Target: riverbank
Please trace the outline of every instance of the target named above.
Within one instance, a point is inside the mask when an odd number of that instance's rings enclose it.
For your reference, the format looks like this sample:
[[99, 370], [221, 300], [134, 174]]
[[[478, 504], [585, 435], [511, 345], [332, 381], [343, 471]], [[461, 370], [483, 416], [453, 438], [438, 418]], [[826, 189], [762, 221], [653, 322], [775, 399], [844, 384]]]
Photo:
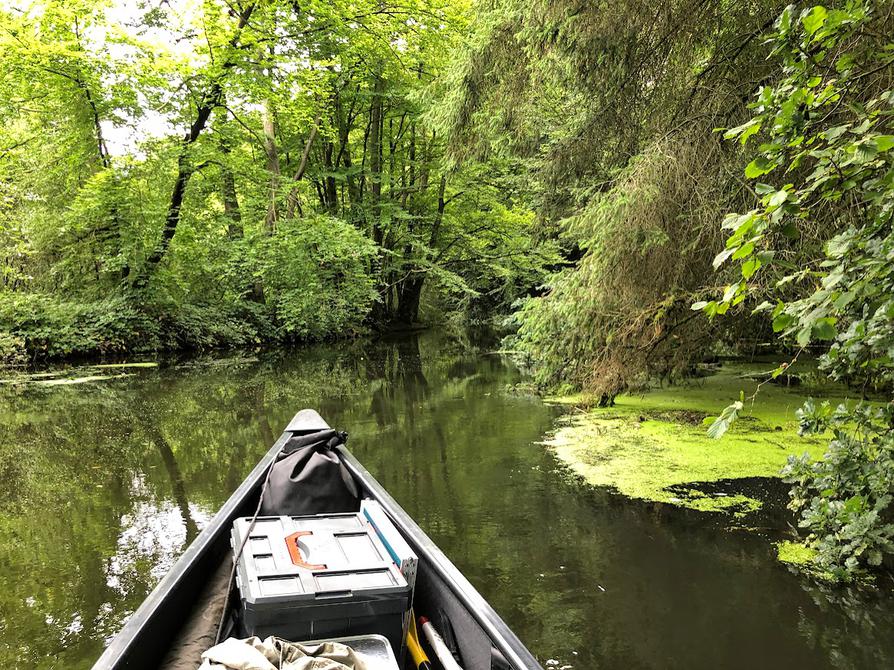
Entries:
[[50, 294], [4, 294], [0, 300], [0, 364], [19, 366], [29, 364], [68, 361], [75, 363], [103, 362], [123, 356], [154, 356], [163, 354], [254, 349], [355, 337], [368, 332], [368, 306], [352, 307], [321, 299], [292, 312], [286, 319], [278, 306], [258, 303], [243, 299], [195, 304], [158, 299], [140, 294], [124, 292], [94, 301], [66, 301]]
[[743, 392], [748, 399], [773, 364], [731, 362], [707, 371], [706, 375], [669, 388], [656, 388], [641, 394], [618, 396], [614, 407], [592, 409], [586, 396], [555, 397], [548, 400], [574, 408], [546, 443], [561, 460], [593, 486], [609, 487], [626, 496], [705, 511], [723, 511], [741, 516], [760, 508], [762, 501], [752, 495], [719, 490], [712, 483], [758, 477], [778, 477], [788, 458], [806, 453], [820, 458], [827, 442], [823, 436], [799, 437], [796, 410], [810, 397], [839, 401], [847, 399], [846, 389], [821, 382], [811, 373], [788, 379], [786, 384], [764, 384], [753, 400], [747, 400], [739, 419], [721, 440], [708, 438], [704, 418], [714, 416]]

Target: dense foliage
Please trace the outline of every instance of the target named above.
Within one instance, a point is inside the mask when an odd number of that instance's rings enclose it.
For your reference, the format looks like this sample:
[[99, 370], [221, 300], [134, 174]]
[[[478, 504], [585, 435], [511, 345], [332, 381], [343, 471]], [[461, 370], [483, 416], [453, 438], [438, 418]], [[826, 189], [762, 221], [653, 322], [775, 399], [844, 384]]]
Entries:
[[[569, 262], [549, 278], [543, 295], [524, 300], [517, 315], [518, 333], [513, 340], [544, 385], [583, 388], [610, 404], [618, 392], [689, 372], [692, 365], [716, 353], [753, 352], [759, 345], [790, 352], [792, 363], [804, 352], [820, 357], [822, 371], [870, 399], [837, 408], [810, 402], [800, 413], [803, 432], [831, 431], [830, 449], [823, 460], [794, 459], [784, 473], [793, 485], [791, 507], [798, 512], [822, 572], [847, 580], [893, 551], [894, 435], [894, 242], [894, 137], [891, 120], [894, 103], [894, 7], [889, 3], [844, 2], [828, 7], [765, 2], [704, 3], [523, 3], [506, 0], [489, 3], [465, 61], [451, 73], [460, 85], [445, 113], [457, 155], [483, 155], [506, 148], [526, 158], [535, 178], [540, 226], [559, 233]], [[743, 396], [710, 422], [709, 434], [720, 437], [747, 403]]]
[[[719, 338], [740, 342], [743, 324], [712, 326], [691, 313], [689, 305], [712, 283], [709, 249], [721, 243], [722, 234], [714, 223], [724, 211], [746, 201], [734, 170], [740, 157], [711, 130], [739, 123], [747, 112], [742, 90], [773, 71], [759, 37], [781, 8], [773, 2], [695, 3], [684, 0], [667, 3], [520, 2], [507, 0], [483, 8], [480, 25], [463, 65], [450, 73], [459, 91], [449, 99], [442, 116], [452, 131], [454, 154], [485, 156], [506, 146], [529, 161], [543, 234], [559, 233], [571, 264], [548, 277], [546, 294], [526, 301], [519, 315], [519, 332], [514, 345], [528, 354], [542, 383], [566, 382], [603, 394], [606, 402], [623, 389], [638, 386], [655, 376], [673, 377], [685, 372]], [[747, 323], [746, 334], [761, 338], [763, 331]]]
[[[729, 258], [738, 261], [741, 277], [727, 286], [721, 299], [694, 305], [711, 315], [723, 314], [761, 293], [772, 299], [757, 305], [755, 312], [770, 312], [773, 329], [801, 352], [814, 344], [823, 351], [819, 366], [832, 377], [868, 391], [883, 391], [885, 400], [832, 407], [827, 403], [808, 402], [799, 413], [803, 432], [833, 432], [827, 455], [817, 463], [806, 457], [791, 460], [785, 474], [793, 485], [791, 507], [799, 513], [820, 567], [836, 577], [850, 579], [867, 566], [880, 566], [884, 553], [894, 553], [894, 401], [889, 401], [894, 384], [894, 82], [894, 43], [890, 14], [860, 2], [840, 8], [785, 8], [769, 41], [781, 65], [779, 76], [759, 90], [750, 121], [725, 133], [743, 144], [762, 140], [744, 174], [754, 181], [759, 206], [743, 214], [729, 214], [722, 226], [731, 233], [713, 265], [720, 268]], [[798, 239], [804, 227], [836, 231], [821, 249], [802, 250]]]
[[443, 66], [464, 25], [465, 4], [440, 0], [404, 2], [254, 2], [98, 3], [76, 0], [0, 9], [0, 240], [3, 280], [0, 290], [0, 353], [6, 358], [92, 354], [123, 350], [235, 345], [344, 335], [373, 326], [413, 325], [425, 303], [431, 316], [456, 309], [475, 316], [504, 308], [539, 279], [541, 266], [553, 258], [547, 244], [541, 251], [531, 238], [532, 218], [511, 161], [476, 162], [457, 168], [444, 159], [444, 141], [426, 116], [441, 98]]
[[[0, 359], [10, 361], [149, 349], [194, 348], [310, 340], [454, 317], [490, 320], [516, 306], [511, 346], [525, 355], [543, 386], [584, 388], [608, 405], [623, 391], [686, 375], [709, 356], [768, 348], [796, 362], [805, 353], [820, 358], [820, 370], [853, 389], [858, 401], [840, 408], [813, 401], [800, 410], [803, 432], [830, 432], [830, 449], [823, 460], [794, 459], [786, 470], [796, 510], [823, 572], [848, 580], [894, 551], [892, 504], [894, 473], [894, 127], [894, 4], [847, 0], [828, 6], [790, 5], [772, 0], [738, 2], [526, 0], [337, 0], [330, 2], [187, 0], [158, 4], [53, 0], [0, 11]], [[720, 437], [745, 407], [744, 396], [711, 422], [709, 434]]]

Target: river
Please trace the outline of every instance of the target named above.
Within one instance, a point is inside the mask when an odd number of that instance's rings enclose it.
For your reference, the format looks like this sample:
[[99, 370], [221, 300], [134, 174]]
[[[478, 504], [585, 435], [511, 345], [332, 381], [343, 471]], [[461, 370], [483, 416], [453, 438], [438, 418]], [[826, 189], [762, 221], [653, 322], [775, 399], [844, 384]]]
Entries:
[[86, 668], [301, 407], [315, 407], [333, 426], [350, 431], [349, 447], [461, 569], [545, 665], [552, 668], [877, 668], [894, 666], [894, 607], [889, 596], [817, 586], [775, 560], [772, 540], [792, 520], [784, 509], [784, 489], [771, 479], [751, 482], [770, 502], [744, 526], [723, 515], [628, 499], [610, 490], [589, 487], [560, 464], [542, 443], [562, 411], [525, 392], [520, 375], [506, 359], [431, 334], [377, 342], [361, 341], [224, 359], [205, 358], [150, 367], [56, 369], [46, 376], [0, 386], [0, 663], [3, 667]]

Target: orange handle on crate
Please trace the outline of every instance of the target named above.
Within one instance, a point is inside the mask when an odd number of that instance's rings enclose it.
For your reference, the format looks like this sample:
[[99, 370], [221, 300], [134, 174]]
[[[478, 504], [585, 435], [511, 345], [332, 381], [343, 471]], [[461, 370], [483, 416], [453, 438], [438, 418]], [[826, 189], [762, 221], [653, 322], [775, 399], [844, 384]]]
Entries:
[[327, 567], [325, 564], [312, 564], [308, 563], [302, 558], [298, 541], [300, 537], [313, 534], [313, 531], [298, 531], [286, 537], [285, 540], [292, 563], [296, 566], [310, 570], [321, 570]]

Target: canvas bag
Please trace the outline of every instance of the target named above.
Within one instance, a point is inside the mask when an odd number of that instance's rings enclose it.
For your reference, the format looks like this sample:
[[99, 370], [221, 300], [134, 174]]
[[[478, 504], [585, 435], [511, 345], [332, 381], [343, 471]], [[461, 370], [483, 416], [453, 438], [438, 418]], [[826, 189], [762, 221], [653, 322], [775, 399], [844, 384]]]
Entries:
[[326, 513], [356, 512], [359, 508], [359, 491], [356, 483], [334, 448], [345, 443], [348, 434], [329, 429], [292, 437], [283, 448], [272, 465], [268, 483], [263, 496], [260, 514], [264, 516], [293, 516]]

